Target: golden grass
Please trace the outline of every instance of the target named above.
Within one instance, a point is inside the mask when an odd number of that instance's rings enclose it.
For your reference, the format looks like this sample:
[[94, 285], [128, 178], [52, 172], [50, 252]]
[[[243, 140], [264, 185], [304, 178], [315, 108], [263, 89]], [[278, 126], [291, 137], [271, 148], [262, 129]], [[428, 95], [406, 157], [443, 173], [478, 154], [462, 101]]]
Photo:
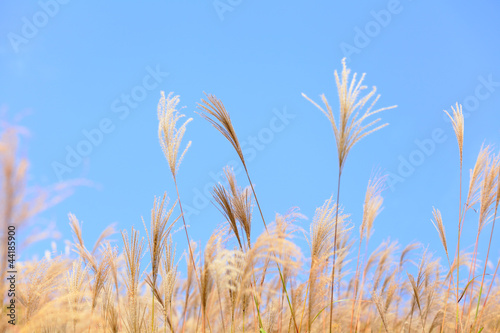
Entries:
[[[367, 124], [364, 123], [367, 118], [382, 111], [394, 108], [397, 106], [385, 107], [373, 110], [376, 103], [380, 97], [380, 95], [375, 96], [376, 90], [375, 85], [371, 91], [363, 96], [359, 96], [367, 87], [362, 85], [365, 75], [364, 73], [357, 82], [357, 72], [350, 78], [350, 70], [346, 65], [345, 57], [342, 61], [343, 68], [340, 79], [337, 71], [334, 71], [340, 105], [339, 109], [339, 120], [336, 122], [333, 110], [324, 94], [320, 96], [327, 110], [327, 112], [315, 102], [304, 94], [301, 94], [327, 116], [332, 126], [337, 147], [338, 161], [337, 198], [336, 204], [338, 208], [340, 200], [340, 187], [343, 169], [348, 155], [353, 146], [363, 138], [372, 133], [386, 126], [386, 124], [376, 126], [381, 119], [379, 118], [372, 121]], [[337, 264], [337, 245], [333, 249], [333, 263], [331, 272], [330, 311], [330, 315], [329, 332], [332, 333], [334, 305], [335, 272]], [[337, 228], [338, 211], [335, 219], [334, 238], [334, 244], [336, 245], [338, 233]], [[365, 109], [366, 106], [371, 100], [371, 104]], [[363, 115], [359, 113], [364, 109]]]
[[[309, 228], [301, 228], [297, 220], [304, 217], [294, 209], [284, 215], [276, 214], [274, 222], [267, 223], [258, 201], [237, 136], [228, 112], [220, 100], [211, 94], [200, 105], [203, 115], [231, 144], [240, 158], [248, 180], [246, 187], [240, 187], [231, 169], [225, 168], [226, 185], [218, 184], [213, 189], [214, 203], [226, 221], [215, 229], [203, 250], [190, 240], [184, 219], [176, 178], [182, 158], [190, 144], [180, 153], [181, 142], [189, 119], [178, 127], [178, 120], [184, 116], [177, 111], [179, 96], [162, 94], [158, 108], [160, 142], [176, 187], [177, 201], [168, 208], [166, 194], [154, 200], [149, 227], [144, 221], [146, 239], [137, 230], [121, 231], [122, 244], [114, 247], [109, 238], [114, 232], [114, 227], [105, 228], [92, 248], [85, 244], [81, 224], [73, 213], [68, 216], [74, 236], [73, 255], [41, 260], [18, 262], [17, 300], [17, 326], [7, 324], [4, 297], [0, 332], [7, 332], [329, 332], [500, 332], [500, 290], [497, 275], [500, 260], [488, 265], [500, 198], [500, 158], [489, 145], [482, 147], [470, 175], [468, 190], [464, 206], [460, 197], [457, 247], [454, 255], [445, 227], [449, 225], [436, 207], [429, 214], [446, 253], [446, 263], [432, 256], [430, 250], [415, 242], [401, 249], [396, 242], [384, 241], [374, 252], [367, 251], [374, 223], [382, 208], [384, 176], [377, 175], [368, 180], [361, 221], [352, 220], [340, 207], [339, 191], [328, 199], [317, 209]], [[372, 110], [376, 101], [375, 88], [362, 97], [364, 74], [358, 81], [355, 73], [351, 79], [344, 61], [342, 75], [335, 74], [340, 102], [339, 121], [323, 95], [326, 111], [313, 102], [331, 121], [338, 150], [339, 166], [338, 190], [343, 166], [350, 150], [360, 139], [382, 127], [377, 120], [364, 124], [365, 118], [388, 108]], [[7, 131], [0, 136], [1, 184], [0, 219], [2, 244], [7, 240], [5, 232], [9, 224], [21, 229], [28, 219], [46, 207], [46, 196], [29, 197], [26, 190], [27, 160], [16, 158], [17, 144], [15, 133]], [[478, 209], [476, 242], [465, 251], [459, 244], [466, 213]], [[170, 233], [175, 223], [182, 218], [189, 246], [184, 256], [178, 258]], [[461, 106], [457, 104], [450, 116], [459, 146], [459, 165], [462, 170], [464, 126]], [[253, 213], [255, 203], [266, 229], [262, 234], [256, 236]], [[479, 252], [480, 234], [491, 224], [486, 256]], [[0, 290], [6, 296], [5, 247], [2, 247]], [[304, 238], [309, 245], [307, 258], [297, 244]], [[181, 259], [187, 265], [186, 274], [180, 274], [178, 268]]]

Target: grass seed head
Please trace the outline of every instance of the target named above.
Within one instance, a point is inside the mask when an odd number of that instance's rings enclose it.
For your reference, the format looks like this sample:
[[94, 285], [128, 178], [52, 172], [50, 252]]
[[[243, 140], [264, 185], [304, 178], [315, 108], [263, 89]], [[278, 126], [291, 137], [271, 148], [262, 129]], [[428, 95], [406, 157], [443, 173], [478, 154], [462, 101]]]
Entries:
[[179, 157], [179, 152], [182, 140], [185, 133], [187, 124], [193, 119], [189, 118], [179, 126], [177, 124], [179, 120], [185, 116], [177, 110], [177, 106], [180, 101], [179, 95], [173, 95], [172, 91], [166, 98], [165, 94], [162, 90], [157, 110], [159, 123], [158, 133], [161, 146], [168, 163], [174, 179], [184, 156], [191, 144], [190, 140]]

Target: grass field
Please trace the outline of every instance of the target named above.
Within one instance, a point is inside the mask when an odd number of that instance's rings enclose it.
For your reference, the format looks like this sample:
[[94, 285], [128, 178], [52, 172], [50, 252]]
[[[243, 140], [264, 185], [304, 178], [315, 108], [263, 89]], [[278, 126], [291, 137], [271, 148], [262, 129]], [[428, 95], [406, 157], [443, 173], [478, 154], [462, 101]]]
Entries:
[[[311, 103], [311, 112], [323, 111], [333, 128], [332, 145], [336, 145], [338, 160], [338, 190], [318, 208], [308, 230], [302, 230], [296, 223], [302, 216], [294, 209], [283, 215], [264, 216], [230, 114], [216, 96], [208, 95], [199, 102], [199, 114], [229, 141], [240, 160], [248, 181], [238, 185], [230, 167], [225, 169], [226, 182], [213, 187], [213, 201], [227, 222], [217, 227], [203, 249], [188, 234], [178, 189], [177, 175], [190, 144], [182, 141], [190, 121], [179, 110], [180, 97], [173, 94], [162, 95], [158, 105], [159, 139], [176, 192], [157, 197], [152, 205], [151, 218], [143, 221], [143, 229], [120, 230], [122, 242], [117, 248], [107, 240], [115, 229], [106, 227], [95, 244], [85, 244], [81, 224], [76, 216], [69, 214], [69, 220], [74, 236], [73, 255], [33, 261], [16, 262], [15, 296], [10, 295], [9, 246], [18, 237], [8, 233], [9, 225], [19, 235], [28, 221], [47, 207], [54, 199], [49, 192], [34, 196], [26, 191], [28, 160], [19, 156], [15, 129], [4, 129], [0, 139], [1, 176], [0, 227], [1, 242], [0, 279], [3, 306], [0, 328], [3, 332], [335, 332], [500, 332], [500, 292], [497, 275], [499, 260], [490, 251], [497, 213], [500, 200], [500, 158], [490, 146], [477, 147], [479, 152], [473, 170], [462, 170], [463, 154], [477, 154], [463, 150], [464, 119], [461, 106], [457, 103], [449, 114], [458, 144], [456, 159], [450, 166], [460, 166], [460, 193], [456, 193], [459, 221], [446, 221], [446, 228], [458, 229], [458, 239], [448, 239], [438, 207], [430, 212], [447, 258], [434, 258], [425, 244], [402, 245], [386, 241], [370, 254], [366, 251], [377, 216], [383, 206], [384, 174], [376, 174], [367, 182], [362, 221], [351, 220], [348, 212], [342, 210], [342, 193], [349, 191], [348, 184], [342, 183], [342, 172], [351, 149], [372, 133], [384, 128], [383, 111], [394, 107], [378, 107], [376, 89], [367, 89], [363, 84], [364, 76], [353, 74], [342, 61], [343, 69], [335, 74], [340, 106], [331, 106], [324, 95], [320, 102], [305, 96]], [[460, 244], [460, 237], [464, 218], [474, 210], [477, 217], [476, 244]], [[182, 228], [189, 245], [186, 249], [177, 249], [170, 236], [174, 228]], [[480, 233], [485, 233], [489, 242], [486, 253], [478, 253]], [[309, 246], [306, 252], [297, 245], [296, 239], [306, 236]], [[9, 322], [11, 299], [15, 300], [15, 325]], [[253, 226], [264, 224], [262, 235], [251, 235]], [[181, 275], [179, 265], [187, 267]], [[306, 259], [302, 252], [311, 253]]]

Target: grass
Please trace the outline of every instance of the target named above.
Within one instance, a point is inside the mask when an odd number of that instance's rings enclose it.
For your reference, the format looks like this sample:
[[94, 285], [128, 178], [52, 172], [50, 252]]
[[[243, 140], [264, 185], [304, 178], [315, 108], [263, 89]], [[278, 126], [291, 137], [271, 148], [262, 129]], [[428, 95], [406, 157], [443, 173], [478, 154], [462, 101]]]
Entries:
[[[225, 169], [225, 184], [217, 184], [213, 189], [213, 202], [227, 222], [215, 228], [204, 249], [196, 247], [187, 230], [178, 189], [177, 176], [183, 156], [187, 153], [190, 142], [181, 149], [183, 136], [191, 119], [178, 123], [184, 115], [177, 109], [180, 96], [162, 94], [158, 106], [159, 138], [176, 190], [176, 201], [168, 205], [167, 194], [153, 200], [150, 225], [144, 221], [145, 239], [137, 229], [121, 231], [122, 245], [113, 246], [109, 238], [115, 231], [113, 227], [105, 228], [92, 248], [85, 244], [81, 224], [75, 215], [69, 213], [69, 220], [74, 236], [73, 255], [18, 263], [17, 326], [7, 325], [4, 297], [0, 331], [17, 332], [364, 332], [500, 332], [500, 290], [497, 275], [499, 260], [491, 266], [493, 237], [500, 199], [500, 158], [490, 146], [483, 146], [471, 171], [465, 201], [462, 201], [462, 175], [464, 148], [464, 123], [461, 106], [456, 104], [449, 115], [458, 143], [457, 167], [460, 171], [460, 186], [456, 243], [447, 238], [446, 229], [453, 225], [445, 223], [439, 209], [435, 208], [428, 213], [446, 253], [445, 265], [431, 255], [432, 250], [415, 243], [402, 248], [395, 242], [384, 242], [371, 252], [367, 251], [372, 230], [383, 205], [384, 175], [376, 174], [367, 179], [362, 221], [354, 221], [341, 208], [340, 184], [345, 162], [351, 150], [361, 139], [385, 126], [369, 117], [394, 107], [374, 108], [378, 98], [375, 87], [363, 95], [365, 76], [351, 75], [343, 60], [341, 74], [335, 73], [340, 103], [338, 114], [322, 94], [323, 107], [304, 95], [326, 115], [332, 126], [338, 155], [337, 192], [318, 207], [307, 232], [298, 227], [297, 220], [304, 218], [295, 210], [274, 217], [274, 221], [262, 211], [233, 123], [222, 101], [213, 95], [206, 95], [199, 105], [201, 115], [229, 141], [243, 165], [248, 182], [241, 187], [230, 168]], [[9, 224], [21, 228], [54, 200], [46, 193], [31, 194], [26, 187], [27, 159], [18, 159], [16, 133], [7, 129], [0, 136], [1, 179], [0, 226], [2, 244], [8, 240], [4, 231]], [[474, 244], [461, 245], [461, 234], [466, 215], [477, 210], [477, 232]], [[185, 255], [178, 256], [169, 232], [181, 221], [188, 243]], [[0, 289], [6, 296], [6, 253], [2, 253]], [[486, 255], [479, 252], [481, 235], [487, 229], [489, 240]], [[304, 257], [298, 241], [304, 237], [308, 240], [310, 258]], [[255, 222], [264, 224], [264, 233], [255, 236]], [[187, 266], [185, 277], [179, 273], [178, 266], [181, 262]], [[253, 212], [256, 206], [258, 211], [257, 222]]]

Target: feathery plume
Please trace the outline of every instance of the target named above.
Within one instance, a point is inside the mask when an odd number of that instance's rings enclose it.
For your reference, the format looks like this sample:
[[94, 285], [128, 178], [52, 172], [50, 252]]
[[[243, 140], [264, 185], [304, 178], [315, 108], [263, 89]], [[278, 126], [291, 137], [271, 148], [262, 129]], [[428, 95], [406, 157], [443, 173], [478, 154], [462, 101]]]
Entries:
[[[310, 232], [311, 238], [310, 245], [311, 257], [313, 261], [318, 262], [324, 259], [324, 256], [328, 256], [331, 255], [333, 248], [333, 234], [335, 222], [335, 216], [337, 207], [333, 201], [333, 197], [331, 197], [319, 208], [317, 208], [313, 221], [310, 226]], [[340, 217], [341, 222], [345, 217], [344, 215]]]
[[452, 122], [453, 128], [456, 135], [457, 140], [459, 149], [460, 159], [460, 163], [462, 166], [463, 156], [463, 150], [464, 128], [464, 119], [462, 111], [462, 105], [457, 102], [455, 108], [451, 105], [452, 111], [452, 116], [445, 110], [444, 111], [448, 116]]
[[175, 203], [168, 211], [165, 211], [166, 192], [161, 200], [155, 197], [153, 209], [151, 211], [151, 231], [148, 231], [144, 221], [142, 219], [145, 228], [151, 259], [151, 271], [153, 282], [156, 282], [161, 263], [162, 256], [165, 245], [165, 240], [168, 236], [173, 226], [180, 217], [177, 218], [169, 224], [168, 222], [176, 205]]
[[199, 114], [208, 121], [229, 141], [236, 151], [241, 160], [244, 165], [245, 163], [241, 147], [239, 142], [228, 112], [226, 110], [223, 104], [215, 95], [209, 94], [205, 94], [208, 100], [209, 101], [202, 99], [202, 103], [198, 103], [198, 107], [203, 111]]
[[448, 256], [448, 251], [446, 237], [445, 229], [444, 225], [442, 221], [441, 212], [437, 209], [433, 207], [433, 217], [436, 222], [436, 224], [431, 220], [433, 224], [438, 232], [444, 248], [447, 256]]
[[483, 175], [487, 165], [491, 151], [491, 147], [483, 145], [481, 148], [475, 163], [474, 168], [470, 172], [470, 180], [467, 200], [465, 209], [468, 209], [475, 205], [480, 199], [481, 179]]
[[159, 128], [158, 133], [162, 149], [167, 160], [173, 176], [175, 178], [181, 162], [191, 144], [190, 140], [179, 157], [178, 155], [182, 139], [185, 133], [187, 124], [193, 119], [191, 118], [187, 119], [180, 127], [176, 128], [178, 120], [186, 115], [179, 112], [176, 107], [180, 101], [179, 95], [172, 96], [172, 91], [166, 98], [164, 93], [162, 90], [160, 100], [158, 106], [158, 112]]
[[482, 230], [495, 203], [498, 195], [497, 191], [498, 185], [498, 177], [500, 165], [500, 161], [499, 157], [492, 154], [487, 159], [485, 165], [479, 198], [480, 198], [479, 221], [479, 230]]
[[[359, 96], [366, 87], [362, 85], [365, 75], [364, 73], [356, 83], [357, 73], [354, 73], [351, 79], [349, 78], [350, 70], [346, 66], [346, 58], [342, 59], [343, 70], [339, 79], [338, 71], [335, 71], [335, 76], [340, 103], [340, 117], [338, 123], [334, 118], [333, 111], [324, 94], [320, 96], [326, 108], [326, 111], [315, 102], [303, 93], [302, 95], [326, 115], [330, 121], [334, 132], [338, 153], [339, 167], [342, 171], [347, 156], [352, 147], [360, 140], [366, 136], [386, 126], [387, 124], [379, 125], [373, 128], [381, 119], [376, 119], [367, 124], [363, 123], [367, 118], [382, 111], [394, 108], [397, 106], [384, 107], [374, 110], [373, 109], [380, 96], [379, 94], [374, 98], [376, 91], [375, 85], [370, 92], [363, 96]], [[362, 115], [359, 114], [371, 99], [371, 102]]]
[[360, 227], [360, 236], [362, 240], [365, 236], [367, 240], [370, 238], [372, 226], [375, 219], [378, 215], [380, 213], [383, 202], [383, 198], [381, 195], [383, 188], [385, 180], [385, 176], [377, 176], [369, 180], [368, 186], [366, 191], [364, 204], [363, 209], [363, 218], [362, 223]]
[[[320, 273], [325, 267], [326, 260], [332, 253], [334, 246], [333, 238], [334, 236], [335, 216], [338, 208], [333, 201], [333, 195], [319, 208], [316, 209], [315, 215], [313, 221], [310, 226], [310, 234], [311, 240], [309, 241], [311, 256], [311, 263], [308, 282], [309, 292], [307, 319], [308, 319], [308, 330], [311, 331], [314, 314], [318, 312], [317, 306], [321, 299], [318, 294], [317, 286]], [[341, 215], [339, 220], [342, 224], [346, 215]]]
[[122, 238], [124, 245], [124, 256], [125, 256], [127, 279], [124, 281], [127, 289], [127, 325], [129, 330], [133, 332], [139, 332], [141, 326], [139, 300], [139, 295], [138, 291], [140, 276], [140, 260], [141, 260], [144, 247], [144, 239], [139, 239], [139, 232], [132, 227], [130, 238], [126, 231], [122, 231]]

